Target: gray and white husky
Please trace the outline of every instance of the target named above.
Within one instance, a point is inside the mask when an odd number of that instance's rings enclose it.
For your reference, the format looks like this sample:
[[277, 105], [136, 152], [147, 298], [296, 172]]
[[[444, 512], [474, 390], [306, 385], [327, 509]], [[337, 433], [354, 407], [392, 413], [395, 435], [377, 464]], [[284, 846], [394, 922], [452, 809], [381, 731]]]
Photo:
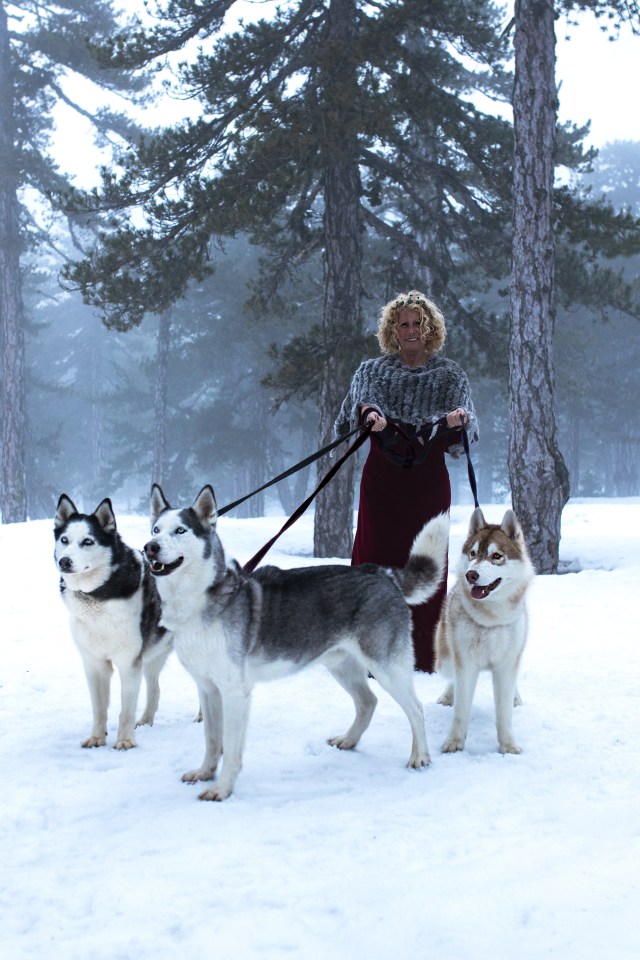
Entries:
[[422, 707], [414, 691], [410, 604], [422, 603], [435, 592], [443, 576], [448, 534], [448, 516], [442, 515], [431, 521], [417, 537], [405, 569], [395, 570], [368, 564], [357, 567], [331, 565], [283, 570], [269, 565], [247, 574], [234, 562], [228, 563], [216, 531], [217, 510], [213, 489], [207, 484], [189, 509], [172, 509], [158, 484], [151, 491], [151, 539], [144, 548], [162, 598], [162, 623], [173, 632], [176, 654], [197, 683], [204, 720], [205, 752], [201, 767], [182, 775], [183, 782], [213, 781], [222, 755], [222, 769], [215, 785], [200, 794], [202, 800], [225, 800], [231, 793], [242, 764], [251, 692], [254, 682], [292, 674], [313, 663], [322, 662], [354, 700], [355, 718], [349, 730], [328, 742], [342, 749], [354, 748], [370, 723], [377, 701], [367, 680], [369, 671], [402, 708], [409, 719], [413, 736], [409, 767], [420, 768], [430, 763]]
[[[121, 710], [115, 747], [120, 750], [136, 747], [134, 726], [153, 723], [159, 700], [159, 674], [172, 648], [172, 636], [160, 623], [160, 601], [155, 582], [140, 552], [126, 545], [118, 533], [111, 501], [107, 497], [90, 516], [79, 512], [70, 498], [64, 494], [59, 499], [54, 522], [55, 560], [60, 576], [60, 592], [68, 611], [72, 636], [81, 654], [91, 697], [93, 720], [91, 735], [81, 743], [83, 747], [105, 746], [111, 677], [114, 664], [119, 672], [121, 684]], [[147, 700], [144, 712], [136, 725], [135, 715], [142, 674], [146, 682]]]
[[501, 753], [521, 753], [512, 733], [513, 706], [521, 702], [516, 686], [517, 676], [527, 637], [528, 626], [526, 596], [535, 575], [528, 553], [521, 527], [513, 511], [507, 510], [500, 525], [487, 523], [478, 507], [472, 514], [467, 537], [462, 549], [457, 581], [449, 593], [436, 632], [437, 670], [452, 681], [437, 702], [454, 707], [453, 723], [443, 746], [443, 753], [463, 750], [467, 734], [472, 702], [479, 672], [486, 669], [492, 672], [498, 742]]

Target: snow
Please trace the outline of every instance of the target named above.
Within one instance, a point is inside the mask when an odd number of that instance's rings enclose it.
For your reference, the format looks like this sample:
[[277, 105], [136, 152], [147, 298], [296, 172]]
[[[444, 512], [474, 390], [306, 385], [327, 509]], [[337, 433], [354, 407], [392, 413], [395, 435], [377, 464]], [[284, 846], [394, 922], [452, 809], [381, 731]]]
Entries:
[[[480, 678], [466, 750], [453, 756], [440, 754], [452, 711], [435, 703], [444, 683], [436, 676], [416, 675], [416, 688], [424, 705], [433, 764], [424, 772], [405, 769], [411, 746], [408, 722], [394, 702], [378, 687], [379, 707], [357, 750], [343, 753], [325, 743], [351, 723], [351, 701], [322, 668], [255, 688], [244, 766], [232, 798], [221, 804], [198, 802], [197, 789], [180, 781], [181, 773], [199, 763], [204, 748], [194, 684], [173, 656], [161, 677], [162, 697], [154, 728], [139, 728], [137, 750], [80, 749], [90, 726], [89, 696], [57, 588], [50, 521], [0, 527], [1, 630], [0, 755], [0, 948], [10, 960], [175, 960], [182, 957], [229, 958], [472, 960], [487, 958], [614, 960], [636, 957], [640, 895], [640, 773], [637, 727], [640, 710], [640, 667], [637, 590], [640, 567], [640, 499], [571, 501], [564, 512], [561, 556], [568, 575], [538, 578], [531, 594], [531, 633], [519, 684], [524, 701], [513, 722], [523, 754], [503, 757], [497, 752], [490, 678]], [[224, 517], [219, 530], [229, 554], [244, 562], [280, 527], [279, 518], [239, 521]], [[286, 567], [311, 563], [312, 518], [304, 517], [278, 543], [267, 559]], [[147, 539], [145, 518], [121, 517], [118, 524], [128, 542], [139, 546]], [[455, 562], [471, 508], [454, 507], [450, 554]], [[109, 729], [112, 744], [120, 692], [114, 679]], [[489, 520], [500, 520], [504, 507], [495, 504], [484, 510]]]

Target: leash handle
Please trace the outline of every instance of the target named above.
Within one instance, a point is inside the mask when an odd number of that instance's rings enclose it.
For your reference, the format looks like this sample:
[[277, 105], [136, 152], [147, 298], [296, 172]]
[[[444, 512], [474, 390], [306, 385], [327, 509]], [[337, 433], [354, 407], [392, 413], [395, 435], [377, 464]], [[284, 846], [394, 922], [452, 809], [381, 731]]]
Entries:
[[[356, 428], [349, 436], [356, 432], [361, 431], [360, 435], [340, 458], [335, 463], [321, 480], [315, 489], [290, 517], [281, 528], [243, 567], [243, 572], [248, 573], [253, 571], [273, 545], [286, 530], [295, 523], [322, 489], [328, 484], [348, 458], [359, 449], [370, 435], [372, 424]], [[327, 449], [331, 449], [338, 444], [333, 443]], [[338, 442], [342, 442], [346, 438], [342, 437]]]
[[425, 460], [432, 445], [446, 433], [453, 433], [460, 430], [462, 435], [462, 442], [467, 461], [467, 467], [469, 482], [474, 501], [475, 507], [479, 507], [477, 492], [477, 483], [470, 453], [470, 446], [466, 427], [464, 423], [454, 427], [450, 427], [445, 424], [430, 440], [423, 444], [422, 448], [416, 456], [411, 442], [419, 436], [419, 432], [413, 436], [409, 435], [401, 426], [393, 421], [388, 420], [389, 425], [405, 440], [412, 455], [402, 459], [398, 456], [394, 456], [390, 448], [390, 441], [381, 441], [385, 454], [391, 461], [410, 468], [414, 464], [419, 465]]

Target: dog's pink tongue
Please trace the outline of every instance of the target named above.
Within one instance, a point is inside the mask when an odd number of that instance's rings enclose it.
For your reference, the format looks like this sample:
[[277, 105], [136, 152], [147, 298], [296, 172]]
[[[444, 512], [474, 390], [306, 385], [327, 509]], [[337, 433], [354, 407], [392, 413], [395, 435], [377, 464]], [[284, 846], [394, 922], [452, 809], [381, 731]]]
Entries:
[[474, 585], [471, 590], [471, 594], [474, 599], [483, 599], [488, 595], [489, 591], [489, 586], [482, 586]]

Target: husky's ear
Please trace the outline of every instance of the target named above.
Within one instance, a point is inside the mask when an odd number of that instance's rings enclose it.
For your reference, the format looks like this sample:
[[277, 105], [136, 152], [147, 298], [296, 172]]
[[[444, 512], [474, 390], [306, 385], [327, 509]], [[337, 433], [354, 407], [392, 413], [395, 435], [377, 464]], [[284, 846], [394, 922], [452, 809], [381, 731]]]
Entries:
[[116, 520], [111, 501], [109, 498], [105, 498], [96, 509], [93, 514], [97, 519], [101, 527], [108, 533], [114, 533], [116, 530]]
[[518, 520], [514, 512], [509, 508], [505, 513], [501, 524], [501, 528], [510, 539], [516, 541], [524, 539], [522, 529]]
[[54, 520], [54, 528], [59, 529], [67, 523], [71, 516], [78, 513], [78, 512], [73, 502], [66, 494], [62, 494], [59, 499]]
[[150, 505], [151, 523], [152, 527], [162, 512], [172, 508], [166, 499], [161, 488], [158, 484], [154, 483], [151, 489]]
[[486, 522], [484, 516], [480, 507], [477, 507], [471, 515], [468, 533], [469, 536], [473, 535], [486, 526]]
[[217, 509], [215, 497], [213, 489], [210, 485], [205, 485], [198, 495], [192, 507], [199, 520], [207, 527], [213, 527], [217, 519]]

